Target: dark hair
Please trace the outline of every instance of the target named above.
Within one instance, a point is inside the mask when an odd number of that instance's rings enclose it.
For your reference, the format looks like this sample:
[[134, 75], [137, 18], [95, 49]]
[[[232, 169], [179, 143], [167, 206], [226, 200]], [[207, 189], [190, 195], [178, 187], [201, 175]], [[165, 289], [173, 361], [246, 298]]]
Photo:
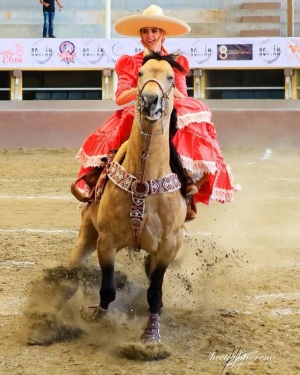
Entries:
[[176, 173], [181, 184], [181, 188], [180, 190], [183, 197], [185, 197], [185, 193], [187, 184], [191, 183], [190, 179], [187, 174], [186, 171], [183, 166], [182, 163], [180, 156], [175, 146], [172, 141], [172, 140], [175, 135], [177, 131], [177, 111], [175, 107], [174, 106], [170, 119], [170, 131], [169, 136], [170, 158], [170, 166], [173, 173]]
[[187, 71], [176, 61], [177, 57], [177, 55], [173, 54], [163, 55], [162, 56], [160, 52], [156, 52], [152, 51], [152, 52], [144, 57], [142, 66], [143, 65], [148, 61], [152, 59], [155, 59], [159, 61], [163, 61], [161, 60], [168, 62], [171, 66], [173, 68], [183, 73]]

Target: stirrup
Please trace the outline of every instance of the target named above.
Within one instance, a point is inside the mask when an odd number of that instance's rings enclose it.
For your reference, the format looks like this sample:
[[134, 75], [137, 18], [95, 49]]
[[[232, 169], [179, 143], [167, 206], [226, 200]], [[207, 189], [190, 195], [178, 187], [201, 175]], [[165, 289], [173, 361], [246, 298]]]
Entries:
[[[104, 168], [105, 167], [94, 167], [92, 170], [79, 176], [73, 184], [71, 184], [71, 192], [75, 197], [77, 199], [81, 202], [88, 202], [95, 201], [96, 197], [95, 196], [95, 188], [97, 184], [97, 182]], [[77, 183], [82, 180], [84, 180], [87, 185], [89, 186], [90, 190], [89, 195], [85, 196], [76, 186]], [[90, 176], [94, 176], [94, 181], [88, 181], [89, 177], [92, 177]]]
[[87, 196], [85, 196], [76, 186], [74, 182], [71, 186], [71, 192], [75, 198], [81, 202], [86, 203], [91, 202], [95, 200], [95, 189], [94, 186], [91, 190], [89, 195]]

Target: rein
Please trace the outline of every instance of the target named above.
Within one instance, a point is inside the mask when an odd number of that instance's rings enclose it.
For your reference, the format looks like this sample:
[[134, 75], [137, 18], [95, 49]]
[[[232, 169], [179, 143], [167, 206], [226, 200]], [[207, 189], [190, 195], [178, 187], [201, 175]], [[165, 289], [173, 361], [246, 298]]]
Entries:
[[[145, 181], [145, 173], [147, 161], [150, 155], [149, 152], [150, 144], [153, 136], [152, 133], [153, 127], [150, 123], [147, 134], [143, 131], [141, 121], [143, 109], [142, 93], [146, 85], [150, 82], [156, 83], [159, 87], [162, 93], [161, 104], [160, 108], [161, 112], [161, 133], [156, 135], [160, 135], [164, 133], [167, 123], [170, 118], [170, 113], [168, 116], [166, 109], [166, 103], [169, 99], [169, 94], [173, 87], [175, 87], [175, 82], [174, 79], [169, 89], [164, 93], [163, 88], [159, 81], [155, 79], [149, 79], [143, 84], [142, 88], [138, 92], [136, 115], [140, 133], [146, 137], [146, 144], [141, 156], [141, 168], [139, 178], [137, 178], [127, 173], [125, 169], [121, 165], [116, 162], [112, 162], [108, 172], [108, 177], [118, 186], [124, 190], [132, 194], [132, 199], [130, 213], [130, 222], [132, 227], [134, 240], [134, 251], [140, 251], [140, 246], [138, 238], [138, 233], [142, 224], [145, 210], [145, 198], [150, 194], [170, 192], [180, 189], [181, 185], [177, 175], [173, 173], [161, 178]], [[166, 116], [165, 121], [164, 120], [164, 115]]]

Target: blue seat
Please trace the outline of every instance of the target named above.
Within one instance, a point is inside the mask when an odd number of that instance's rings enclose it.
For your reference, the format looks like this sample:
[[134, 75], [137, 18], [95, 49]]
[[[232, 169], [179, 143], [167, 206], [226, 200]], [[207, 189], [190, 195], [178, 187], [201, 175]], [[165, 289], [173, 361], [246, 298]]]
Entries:
[[100, 92], [98, 91], [88, 91], [84, 93], [84, 99], [87, 100], [99, 100], [101, 99]]
[[271, 90], [270, 93], [270, 98], [273, 99], [285, 99], [285, 91], [283, 90]]
[[235, 90], [226, 90], [222, 91], [222, 99], [237, 99], [237, 91]]
[[51, 100], [51, 93], [49, 92], [36, 92], [35, 96], [36, 100]]
[[270, 98], [270, 94], [269, 90], [256, 90], [254, 93], [254, 98], [257, 99], [268, 99]]
[[252, 90], [241, 90], [239, 91], [238, 92], [238, 99], [253, 99], [254, 95], [254, 91]]
[[65, 92], [53, 92], [52, 95], [52, 100], [67, 100], [67, 93]]
[[73, 91], [75, 92], [69, 92], [68, 95], [68, 99], [71, 100], [83, 100], [84, 98], [83, 92], [77, 91]]

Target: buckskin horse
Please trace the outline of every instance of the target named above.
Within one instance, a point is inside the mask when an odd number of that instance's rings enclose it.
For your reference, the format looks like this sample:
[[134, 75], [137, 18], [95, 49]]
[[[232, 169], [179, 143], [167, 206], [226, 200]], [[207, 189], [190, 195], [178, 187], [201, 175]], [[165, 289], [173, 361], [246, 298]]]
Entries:
[[164, 275], [168, 266], [178, 253], [183, 241], [183, 225], [186, 213], [186, 205], [184, 197], [184, 172], [175, 148], [171, 142], [172, 132], [176, 131], [176, 112], [173, 107], [174, 69], [182, 70], [174, 55], [163, 56], [155, 53], [145, 56], [144, 63], [138, 74], [138, 93], [136, 103], [136, 112], [125, 156], [121, 165], [113, 159], [109, 164], [107, 171], [108, 179], [100, 201], [94, 201], [82, 208], [82, 220], [78, 238], [72, 250], [70, 264], [77, 265], [83, 262], [97, 248], [99, 262], [102, 273], [99, 307], [94, 310], [94, 315], [103, 315], [117, 294], [114, 277], [114, 265], [117, 252], [125, 247], [132, 247], [136, 250], [142, 249], [147, 252], [149, 261], [145, 267], [150, 283], [147, 293], [149, 308], [148, 322], [142, 336], [145, 344], [161, 342], [159, 321], [162, 305], [162, 288]]

